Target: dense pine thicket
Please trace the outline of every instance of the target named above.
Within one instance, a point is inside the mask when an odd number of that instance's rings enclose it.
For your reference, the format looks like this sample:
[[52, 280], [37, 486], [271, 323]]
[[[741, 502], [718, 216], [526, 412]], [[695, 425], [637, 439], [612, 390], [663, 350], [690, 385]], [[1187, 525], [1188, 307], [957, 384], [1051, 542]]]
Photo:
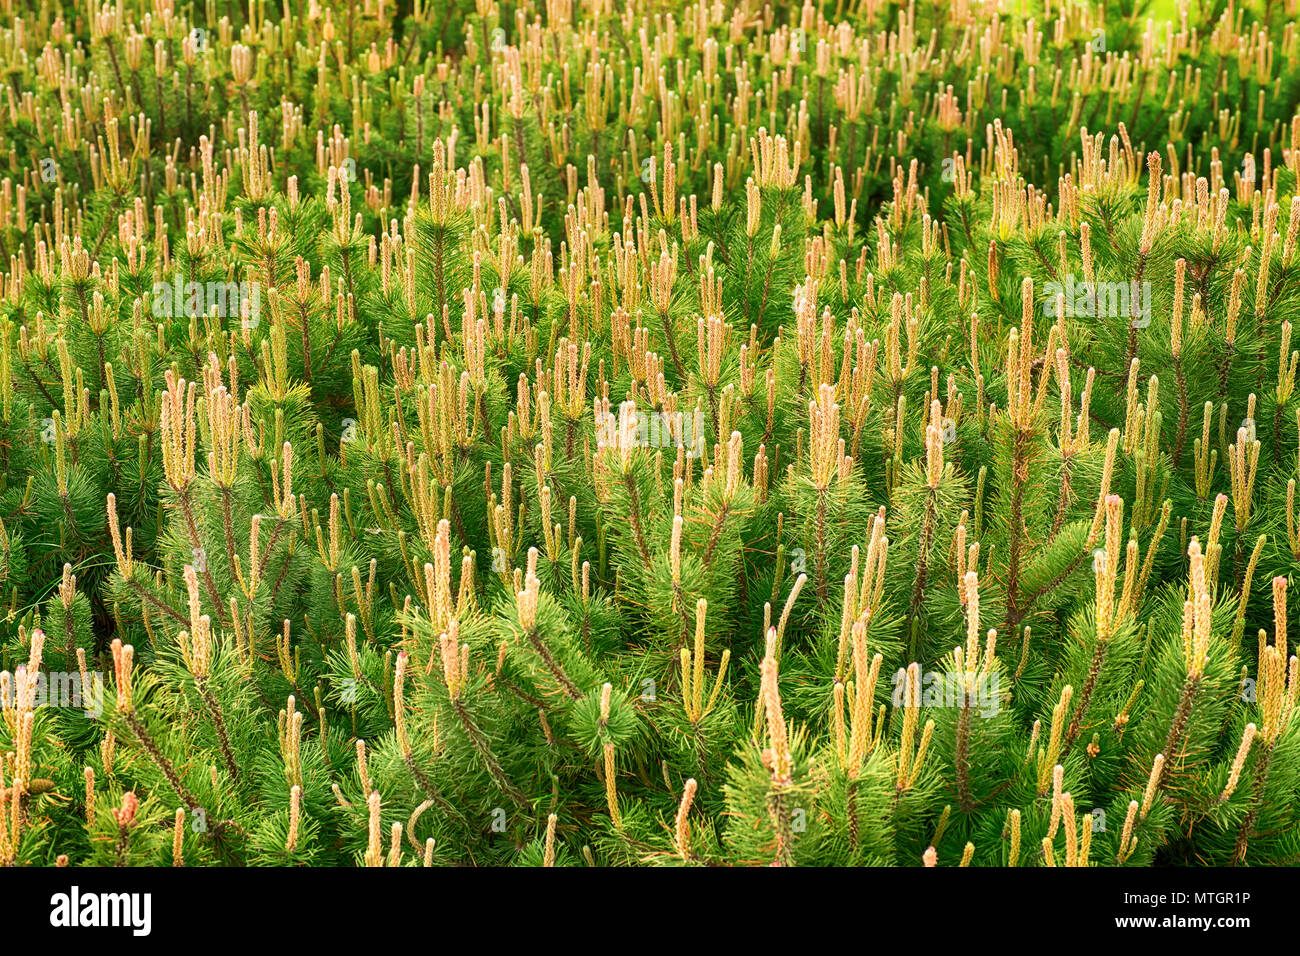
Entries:
[[1300, 48], [1295, 3], [1184, 3], [1162, 20], [1141, 4], [887, 3], [441, 2], [2, 3], [0, 196], [0, 864], [235, 865], [1285, 865], [1300, 862], [1300, 675], [1288, 639], [1288, 588], [1300, 565], [1295, 319], [1300, 310]]

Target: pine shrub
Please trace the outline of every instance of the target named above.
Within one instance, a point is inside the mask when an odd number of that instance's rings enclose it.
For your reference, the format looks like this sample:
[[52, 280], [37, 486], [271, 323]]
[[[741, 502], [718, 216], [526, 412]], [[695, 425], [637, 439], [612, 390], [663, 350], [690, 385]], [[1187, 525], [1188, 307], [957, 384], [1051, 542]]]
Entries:
[[1288, 588], [1300, 569], [1300, 342], [1300, 40], [1296, 2], [1027, 5], [856, 0], [795, 4], [427, 0], [322, 4], [2, 3], [0, 247], [0, 865], [1293, 865], [1300, 861], [1300, 668], [1288, 642]]

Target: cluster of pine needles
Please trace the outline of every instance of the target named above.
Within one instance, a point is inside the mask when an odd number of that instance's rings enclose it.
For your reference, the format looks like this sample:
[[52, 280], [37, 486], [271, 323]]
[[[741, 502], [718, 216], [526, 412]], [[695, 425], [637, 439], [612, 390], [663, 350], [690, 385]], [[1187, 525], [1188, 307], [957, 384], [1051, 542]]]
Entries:
[[1174, 866], [1300, 864], [1300, 667], [1288, 641], [1290, 584], [1300, 568], [1300, 341], [1300, 0], [1033, 2], [1018, 0], [736, 0], [284, 0], [0, 0], [0, 865], [623, 865]]

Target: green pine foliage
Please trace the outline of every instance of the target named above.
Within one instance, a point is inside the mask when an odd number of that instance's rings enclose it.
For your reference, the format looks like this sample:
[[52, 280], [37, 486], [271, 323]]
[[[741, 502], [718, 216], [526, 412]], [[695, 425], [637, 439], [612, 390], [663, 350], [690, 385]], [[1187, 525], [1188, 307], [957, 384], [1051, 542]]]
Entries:
[[1300, 47], [1294, 3], [1182, 4], [1166, 24], [1145, 3], [982, 6], [866, 0], [793, 4], [385, 2], [232, 6], [132, 0], [89, 6], [5, 2], [0, 29], [6, 76], [0, 204], [0, 865], [680, 865], [1008, 866], [1293, 865], [1300, 861], [1300, 685], [1288, 591], [1300, 565], [1300, 350]]

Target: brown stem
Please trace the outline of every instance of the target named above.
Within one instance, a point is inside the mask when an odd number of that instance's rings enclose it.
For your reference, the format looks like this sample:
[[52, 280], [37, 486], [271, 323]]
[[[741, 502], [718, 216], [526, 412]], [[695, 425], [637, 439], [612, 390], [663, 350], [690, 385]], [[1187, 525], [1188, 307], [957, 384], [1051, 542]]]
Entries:
[[[180, 501], [189, 537], [193, 548], [201, 552], [203, 548], [192, 506], [189, 490], [186, 488], [180, 492]], [[204, 561], [204, 568], [201, 572], [216, 619], [224, 625], [226, 624], [223, 612], [223, 605], [206, 561]]]
[[137, 581], [132, 578], [127, 581], [140, 598], [147, 601], [157, 610], [166, 614], [184, 626], [188, 626], [190, 622], [184, 615], [165, 603], [146, 589]]
[[1273, 745], [1269, 744], [1262, 749], [1256, 763], [1254, 784], [1251, 797], [1251, 809], [1243, 821], [1238, 831], [1234, 847], [1233, 858], [1234, 866], [1245, 862], [1249, 838], [1253, 835], [1264, 798], [1273, 750]]
[[232, 510], [230, 494], [230, 489], [223, 485], [221, 489], [222, 514], [228, 565], [231, 573], [233, 574], [236, 566], [236, 560]]
[[577, 687], [567, 675], [562, 666], [542, 640], [538, 631], [535, 627], [526, 632], [526, 636], [529, 643], [566, 696], [575, 701], [581, 699], [581, 694]]
[[1087, 678], [1076, 706], [1060, 751], [1060, 755], [1057, 762], [1061, 764], [1081, 730], [1081, 722], [1095, 688], [1096, 682], [1107, 655], [1108, 641], [1098, 639]]
[[428, 776], [420, 769], [411, 752], [407, 752], [403, 756], [404, 763], [421, 789], [432, 802], [437, 805], [446, 813], [459, 819], [464, 823], [464, 817], [458, 808], [442, 796]]
[[919, 546], [915, 579], [909, 607], [910, 628], [913, 634], [912, 659], [915, 659], [916, 650], [915, 641], [928, 575], [928, 560], [934, 532], [936, 493], [933, 489], [927, 494], [926, 501], [925, 514]]
[[729, 504], [724, 502], [718, 513], [713, 525], [709, 541], [702, 561], [706, 567], [710, 566], [714, 551], [719, 540], [722, 529], [729, 512]]
[[1023, 473], [1025, 466], [1024, 442], [1027, 436], [1022, 429], [1017, 428], [1013, 446], [1012, 480], [1013, 486], [1008, 533], [1009, 539], [1008, 576], [1006, 606], [1006, 633], [1013, 633], [1022, 616], [1019, 603], [1019, 585], [1023, 523], [1022, 509], [1025, 477]]
[[970, 814], [976, 806], [971, 789], [969, 762], [970, 712], [968, 697], [963, 686], [962, 705], [956, 729], [956, 747], [955, 754], [956, 774], [959, 802], [962, 812]]
[[200, 808], [200, 803], [185, 786], [172, 763], [161, 751], [135, 712], [126, 712], [125, 719], [127, 725], [142, 748], [162, 773], [174, 791], [192, 812]]
[[662, 325], [670, 352], [670, 356], [679, 380], [683, 383], [686, 379], [686, 372], [678, 351], [674, 333], [671, 326], [670, 316], [667, 310], [660, 310], [660, 316]]
[[1189, 674], [1186, 679], [1176, 712], [1166, 739], [1163, 751], [1165, 760], [1155, 786], [1159, 789], [1174, 759], [1173, 749], [1185, 730], [1199, 685], [1200, 679]]
[[1173, 361], [1178, 389], [1179, 405], [1179, 413], [1178, 428], [1172, 455], [1172, 464], [1175, 470], [1179, 467], [1184, 447], [1189, 416], [1188, 393], [1186, 378], [1180, 355], [1176, 356]]
[[634, 477], [631, 473], [625, 473], [624, 482], [629, 492], [630, 500], [629, 518], [644, 567], [648, 570], [651, 564], [650, 553], [643, 533], [640, 514], [640, 505], [639, 494]]
[[452, 706], [466, 734], [488, 773], [499, 788], [504, 793], [523, 811], [531, 813], [532, 809], [526, 798], [511, 781], [504, 771], [491, 750], [487, 738], [474, 722], [463, 701], [458, 698], [452, 701]]
[[222, 716], [218, 702], [212, 693], [206, 679], [196, 680], [196, 685], [213, 721], [224, 760], [233, 780], [238, 783], [240, 776], [238, 765], [235, 760], [224, 720]]

